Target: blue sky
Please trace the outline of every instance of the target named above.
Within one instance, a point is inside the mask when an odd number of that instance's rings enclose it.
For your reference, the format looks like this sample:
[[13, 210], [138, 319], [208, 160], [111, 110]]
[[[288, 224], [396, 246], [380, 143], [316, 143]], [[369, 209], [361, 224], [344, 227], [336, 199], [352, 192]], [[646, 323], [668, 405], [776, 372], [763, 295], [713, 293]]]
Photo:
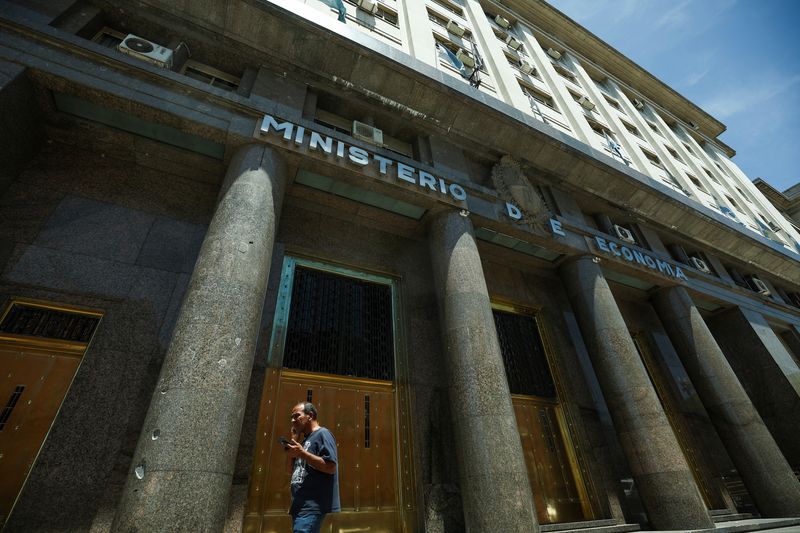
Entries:
[[548, 0], [551, 4], [725, 124], [728, 129], [719, 138], [738, 152], [733, 160], [752, 180], [760, 176], [781, 192], [800, 181], [800, 22], [800, 0]]

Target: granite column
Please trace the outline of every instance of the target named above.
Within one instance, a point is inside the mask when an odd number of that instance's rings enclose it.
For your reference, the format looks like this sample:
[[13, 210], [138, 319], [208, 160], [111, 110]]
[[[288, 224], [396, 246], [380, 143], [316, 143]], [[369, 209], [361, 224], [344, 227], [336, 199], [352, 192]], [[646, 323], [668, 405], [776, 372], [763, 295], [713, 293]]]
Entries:
[[721, 439], [752, 497], [762, 514], [772, 517], [800, 517], [800, 484], [734, 372], [685, 288], [681, 287], [666, 287], [656, 292], [652, 297], [653, 304], [683, 364]]
[[561, 275], [577, 318], [614, 425], [631, 469], [637, 487], [653, 528], [664, 530], [713, 528], [713, 523], [684, 456], [610, 289], [595, 258], [590, 256], [582, 256], [566, 262], [561, 268]]
[[224, 525], [255, 348], [258, 336], [279, 210], [287, 177], [286, 166], [281, 157], [271, 149], [261, 145], [250, 145], [240, 149], [233, 157], [222, 185], [216, 208], [198, 257], [146, 417], [112, 527], [112, 531], [221, 531]]
[[452, 450], [456, 453], [459, 470], [461, 495], [467, 532], [476, 533], [494, 531], [528, 533], [539, 531], [522, 448], [484, 276], [471, 221], [454, 210], [434, 215], [429, 227], [429, 241], [443, 337], [453, 426]]

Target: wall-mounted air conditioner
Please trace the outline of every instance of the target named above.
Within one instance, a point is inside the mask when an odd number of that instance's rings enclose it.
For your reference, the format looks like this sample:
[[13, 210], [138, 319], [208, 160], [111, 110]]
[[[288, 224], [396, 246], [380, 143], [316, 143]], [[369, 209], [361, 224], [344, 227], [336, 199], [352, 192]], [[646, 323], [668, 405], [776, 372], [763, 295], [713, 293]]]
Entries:
[[560, 60], [562, 56], [562, 53], [552, 48], [548, 48], [546, 52], [550, 57], [556, 60]]
[[358, 8], [362, 10], [371, 14], [377, 14], [378, 10], [378, 4], [376, 0], [357, 0], [357, 4]]
[[769, 296], [771, 293], [769, 289], [764, 282], [755, 276], [750, 276], [746, 279], [748, 283], [753, 290], [765, 296]]
[[521, 60], [520, 67], [520, 71], [526, 74], [531, 75], [535, 75], [536, 71], [536, 69], [533, 65], [528, 62], [524, 60]]
[[513, 36], [512, 35], [508, 35], [505, 41], [508, 46], [514, 50], [518, 50], [521, 47], [522, 43]]
[[503, 28], [507, 29], [511, 27], [511, 22], [507, 19], [503, 17], [500, 15], [496, 15], [495, 19], [494, 19], [497, 24]]
[[126, 54], [151, 63], [163, 68], [171, 68], [173, 55], [173, 50], [157, 44], [132, 34], [128, 34], [125, 38], [117, 47], [118, 50]]
[[581, 96], [577, 101], [583, 108], [590, 111], [594, 109], [595, 108], [595, 104], [589, 100], [589, 98], [585, 96]]
[[692, 121], [689, 121], [688, 124], [691, 129], [695, 130], [699, 130], [699, 125]]
[[634, 98], [633, 100], [633, 104], [635, 108], [640, 110], [644, 108], [644, 102], [637, 98]]
[[712, 273], [706, 262], [702, 259], [698, 257], [694, 256], [689, 256], [689, 263], [696, 269], [708, 274]]
[[631, 231], [625, 227], [615, 224], [613, 228], [615, 235], [621, 240], [634, 244], [637, 243]]
[[352, 128], [352, 136], [357, 139], [379, 146], [383, 146], [383, 135], [382, 130], [358, 121], [354, 121]]
[[461, 26], [454, 20], [450, 20], [446, 27], [449, 32], [456, 36], [461, 37], [465, 34], [466, 30], [465, 28]]
[[475, 68], [475, 59], [465, 50], [460, 48], [456, 53], [456, 57], [468, 68]]

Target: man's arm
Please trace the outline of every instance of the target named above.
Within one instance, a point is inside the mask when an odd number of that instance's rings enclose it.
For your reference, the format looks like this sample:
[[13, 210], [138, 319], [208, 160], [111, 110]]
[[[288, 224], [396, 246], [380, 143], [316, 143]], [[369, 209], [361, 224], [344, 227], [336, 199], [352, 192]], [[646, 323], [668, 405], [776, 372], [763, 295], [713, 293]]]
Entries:
[[293, 439], [287, 448], [287, 454], [290, 459], [296, 458], [300, 458], [306, 461], [307, 464], [318, 471], [328, 474], [334, 474], [336, 471], [336, 463], [331, 461], [327, 461], [321, 457], [313, 454], [303, 449], [302, 445], [298, 443]]

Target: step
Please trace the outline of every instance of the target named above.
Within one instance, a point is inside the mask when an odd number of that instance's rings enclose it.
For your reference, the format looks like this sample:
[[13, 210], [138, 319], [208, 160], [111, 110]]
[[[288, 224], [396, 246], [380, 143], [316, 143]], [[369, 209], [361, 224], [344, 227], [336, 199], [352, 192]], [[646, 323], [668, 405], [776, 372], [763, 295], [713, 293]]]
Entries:
[[641, 530], [639, 524], [621, 524], [611, 518], [607, 520], [598, 520], [578, 522], [542, 525], [541, 528], [542, 533], [552, 533], [556, 532], [571, 533], [628, 533]]
[[[772, 519], [754, 518], [739, 520], [733, 520], [721, 523], [713, 529], [705, 529], [683, 530], [688, 533], [742, 533], [758, 531], [772, 530], [794, 526], [800, 526], [800, 518], [778, 518]], [[657, 533], [652, 530], [647, 533]]]
[[716, 524], [738, 520], [745, 520], [752, 519], [755, 517], [750, 513], [738, 513], [722, 514], [714, 515], [712, 512], [712, 519]]

